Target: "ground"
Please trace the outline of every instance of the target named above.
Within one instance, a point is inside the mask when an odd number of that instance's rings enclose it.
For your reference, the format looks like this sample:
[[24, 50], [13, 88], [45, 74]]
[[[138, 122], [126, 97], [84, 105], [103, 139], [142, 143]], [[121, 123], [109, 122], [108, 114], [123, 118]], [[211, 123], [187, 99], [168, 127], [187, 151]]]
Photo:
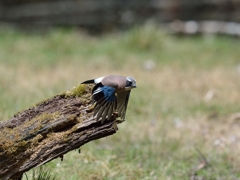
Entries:
[[[74, 151], [67, 154], [62, 162], [59, 158], [43, 166], [48, 169], [60, 180], [69, 179], [73, 180], [84, 179], [94, 180], [99, 179], [114, 179], [118, 180], [133, 179], [190, 179], [190, 177], [210, 179], [240, 179], [240, 172], [239, 168], [240, 160], [240, 102], [240, 40], [233, 37], [222, 37], [211, 35], [207, 35], [196, 37], [182, 37], [170, 35], [153, 25], [148, 24], [127, 31], [98, 36], [89, 36], [79, 30], [73, 29], [54, 29], [47, 33], [32, 32], [31, 34], [8, 29], [0, 31], [0, 84], [1, 88], [0, 99], [0, 120], [6, 120], [14, 114], [54, 95], [70, 89], [85, 80], [111, 74], [129, 75], [137, 79], [137, 89], [133, 89], [130, 98], [125, 122], [119, 125], [119, 129], [117, 133], [110, 137], [88, 143], [81, 148], [81, 153]], [[26, 174], [31, 177], [31, 171]]]

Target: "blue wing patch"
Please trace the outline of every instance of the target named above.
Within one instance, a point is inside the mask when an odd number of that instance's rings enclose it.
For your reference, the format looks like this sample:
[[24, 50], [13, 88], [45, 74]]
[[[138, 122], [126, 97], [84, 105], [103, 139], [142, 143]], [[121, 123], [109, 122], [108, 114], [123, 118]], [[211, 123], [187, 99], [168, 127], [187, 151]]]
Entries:
[[108, 102], [112, 102], [115, 101], [116, 97], [115, 96], [115, 91], [116, 89], [112, 87], [108, 86], [99, 86], [93, 93], [93, 99], [96, 101], [98, 101], [102, 99], [103, 97], [104, 99], [104, 100]]
[[116, 89], [112, 87], [107, 86], [103, 86], [101, 89], [101, 90], [104, 94], [105, 100], [109, 102], [111, 102], [115, 101], [115, 91]]

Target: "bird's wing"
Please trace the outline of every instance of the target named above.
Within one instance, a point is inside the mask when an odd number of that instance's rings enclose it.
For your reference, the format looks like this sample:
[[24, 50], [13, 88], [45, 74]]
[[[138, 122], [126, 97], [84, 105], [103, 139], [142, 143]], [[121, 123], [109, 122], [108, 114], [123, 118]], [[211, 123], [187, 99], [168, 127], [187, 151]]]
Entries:
[[117, 93], [117, 110], [119, 115], [122, 120], [125, 120], [125, 116], [127, 107], [130, 94], [130, 91], [124, 91]]
[[101, 118], [102, 124], [106, 118], [109, 120], [113, 112], [116, 108], [116, 98], [115, 93], [116, 89], [112, 87], [108, 86], [104, 86], [100, 83], [97, 83], [93, 89], [92, 96], [93, 99], [96, 103], [94, 110], [94, 116], [97, 115], [97, 120], [100, 120]]

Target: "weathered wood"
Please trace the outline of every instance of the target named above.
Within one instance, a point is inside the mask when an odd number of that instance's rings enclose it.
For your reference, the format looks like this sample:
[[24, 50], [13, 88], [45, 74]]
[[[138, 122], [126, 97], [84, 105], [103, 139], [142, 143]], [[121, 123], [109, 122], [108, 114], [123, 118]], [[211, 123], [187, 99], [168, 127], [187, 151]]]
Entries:
[[91, 104], [90, 105], [92, 85], [79, 85], [73, 89], [42, 102], [27, 110], [18, 113], [7, 121], [0, 124], [0, 180], [21, 178], [22, 174], [32, 168], [46, 163], [56, 158], [61, 157], [68, 152], [78, 148], [90, 141], [114, 134], [117, 130], [117, 115], [115, 112], [110, 120], [103, 123], [97, 121], [92, 115]]

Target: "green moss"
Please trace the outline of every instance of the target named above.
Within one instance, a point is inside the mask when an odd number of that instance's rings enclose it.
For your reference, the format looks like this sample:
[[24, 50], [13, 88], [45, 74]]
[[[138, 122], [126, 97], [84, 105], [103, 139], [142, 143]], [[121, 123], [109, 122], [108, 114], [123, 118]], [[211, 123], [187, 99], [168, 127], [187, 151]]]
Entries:
[[18, 147], [22, 147], [26, 146], [27, 142], [23, 140], [24, 141], [21, 141], [15, 145]]
[[60, 115], [61, 114], [57, 111], [53, 113], [43, 113], [37, 116], [28, 122], [27, 123], [23, 123], [25, 124], [20, 128], [25, 129], [29, 129], [29, 127], [34, 127], [28, 132], [33, 135], [37, 133], [47, 124], [50, 124], [48, 123], [52, 122], [57, 119]]
[[39, 141], [43, 139], [43, 136], [40, 134], [36, 135], [31, 141], [32, 141], [31, 145], [33, 146], [38, 145]]
[[77, 116], [77, 120], [80, 124], [81, 123], [83, 122], [85, 118], [80, 116], [78, 118]]
[[53, 120], [57, 119], [60, 115], [60, 113], [61, 112], [57, 111], [53, 113], [43, 113], [36, 117], [36, 120], [37, 118], [38, 122], [42, 122], [42, 124], [45, 124], [52, 120]]
[[65, 95], [68, 96], [76, 96], [81, 97], [86, 91], [87, 93], [87, 86], [85, 84], [81, 84], [77, 86], [76, 86], [72, 89], [66, 92]]
[[63, 141], [66, 142], [67, 142], [71, 139], [68, 137], [68, 134], [65, 134], [63, 137]]

